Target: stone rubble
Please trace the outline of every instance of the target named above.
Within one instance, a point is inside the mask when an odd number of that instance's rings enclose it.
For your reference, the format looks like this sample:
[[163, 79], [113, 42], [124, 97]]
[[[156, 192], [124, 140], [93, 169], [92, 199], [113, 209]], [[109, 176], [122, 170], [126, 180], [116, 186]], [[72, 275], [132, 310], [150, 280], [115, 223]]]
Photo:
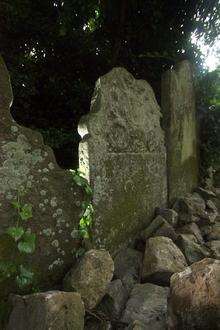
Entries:
[[[40, 319], [39, 325], [33, 328], [37, 330], [46, 329], [57, 330], [57, 325], [47, 326], [53, 318], [54, 308], [57, 312], [58, 325], [60, 330], [70, 329], [101, 330], [195, 330], [193, 329], [208, 330], [220, 329], [220, 260], [219, 217], [212, 218], [208, 225], [201, 221], [209, 207], [216, 211], [214, 200], [210, 203], [212, 193], [203, 189], [197, 189], [197, 192], [177, 200], [174, 204], [176, 210], [157, 208], [155, 213], [156, 217], [147, 228], [143, 230], [134, 245], [120, 251], [114, 258], [114, 263], [107, 250], [89, 250], [67, 274], [63, 282], [63, 289], [76, 292], [48, 292], [26, 296], [12, 296], [13, 308], [9, 319], [8, 330], [12, 330], [15, 323], [22, 327], [16, 329], [26, 329], [37, 318], [42, 307], [47, 306], [42, 313], [48, 317]], [[176, 236], [173, 240], [166, 236], [162, 236], [158, 229], [163, 228], [164, 224], [171, 226]], [[63, 314], [63, 308], [66, 308], [65, 325], [59, 320]], [[177, 205], [181, 205], [177, 214]], [[56, 300], [60, 294], [60, 301]], [[84, 318], [84, 304], [86, 314]], [[44, 329], [41, 325], [47, 324]], [[75, 325], [69, 328], [68, 324]], [[51, 298], [45, 301], [45, 297]], [[183, 218], [188, 220], [183, 222]], [[142, 244], [137, 244], [138, 240]]]

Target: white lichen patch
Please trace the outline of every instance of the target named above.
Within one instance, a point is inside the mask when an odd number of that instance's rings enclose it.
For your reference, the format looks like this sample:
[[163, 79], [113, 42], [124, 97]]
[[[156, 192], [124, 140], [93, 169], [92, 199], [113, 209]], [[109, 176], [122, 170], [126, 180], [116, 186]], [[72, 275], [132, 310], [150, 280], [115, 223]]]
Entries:
[[55, 241], [52, 241], [51, 245], [54, 247], [58, 248], [59, 246], [59, 241], [57, 240], [53, 240]]
[[63, 210], [60, 208], [56, 210], [57, 215], [60, 216], [63, 214]]
[[20, 191], [20, 187], [23, 185], [27, 189], [27, 182], [30, 187], [30, 184], [28, 182], [33, 180], [32, 178], [30, 181], [30, 172], [35, 166], [37, 164], [43, 161], [43, 157], [41, 155], [41, 150], [39, 149], [32, 150], [31, 146], [28, 141], [25, 135], [19, 134], [17, 137], [16, 141], [10, 141], [5, 143], [1, 148], [1, 156], [3, 160], [2, 166], [0, 168], [0, 193], [4, 194], [9, 191], [15, 190], [16, 191]]
[[43, 169], [42, 170], [43, 173], [48, 173], [50, 171], [46, 168], [45, 168]]
[[55, 167], [53, 163], [51, 161], [48, 165], [48, 168], [51, 170], [53, 170]]
[[51, 270], [55, 267], [57, 266], [61, 266], [64, 262], [61, 258], [59, 258], [54, 261], [53, 262], [53, 263], [49, 265], [48, 269]]
[[16, 126], [11, 126], [11, 132], [13, 133], [17, 133], [18, 131], [18, 127]]
[[52, 207], [56, 207], [57, 205], [57, 198], [56, 197], [52, 197], [51, 202], [50, 200], [50, 204]]
[[52, 235], [52, 229], [51, 228], [47, 228], [42, 230], [43, 235], [47, 236], [48, 237]]
[[41, 190], [40, 193], [41, 196], [45, 196], [47, 193], [47, 191], [45, 190]]
[[42, 180], [44, 182], [48, 182], [50, 180], [46, 177], [43, 177]]

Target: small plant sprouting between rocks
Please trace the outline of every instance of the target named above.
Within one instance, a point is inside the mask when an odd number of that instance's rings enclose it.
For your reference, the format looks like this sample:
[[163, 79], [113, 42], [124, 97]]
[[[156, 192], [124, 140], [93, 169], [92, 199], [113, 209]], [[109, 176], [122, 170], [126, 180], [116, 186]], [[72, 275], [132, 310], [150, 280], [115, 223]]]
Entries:
[[12, 256], [15, 258], [10, 261], [0, 261], [0, 280], [3, 279], [14, 278], [19, 288], [22, 289], [32, 284], [33, 282], [34, 273], [27, 267], [20, 262], [24, 254], [31, 254], [35, 251], [36, 235], [32, 233], [30, 229], [25, 229], [25, 225], [32, 217], [32, 204], [24, 204], [21, 202], [21, 198], [25, 193], [18, 192], [17, 199], [11, 203], [12, 207], [16, 210], [17, 214], [16, 219], [13, 225], [6, 230], [5, 234], [11, 237], [15, 243], [16, 247], [16, 254]]
[[[83, 239], [90, 239], [90, 232], [93, 218], [93, 214], [94, 212], [93, 207], [91, 201], [83, 201], [81, 205], [82, 211], [76, 236]], [[87, 196], [91, 198], [93, 193], [92, 189], [89, 184], [87, 180], [84, 178], [83, 173], [78, 170], [71, 170], [71, 172], [73, 179], [76, 184], [84, 189], [87, 195]], [[77, 251], [77, 257], [79, 257], [84, 253], [84, 249], [82, 248]]]

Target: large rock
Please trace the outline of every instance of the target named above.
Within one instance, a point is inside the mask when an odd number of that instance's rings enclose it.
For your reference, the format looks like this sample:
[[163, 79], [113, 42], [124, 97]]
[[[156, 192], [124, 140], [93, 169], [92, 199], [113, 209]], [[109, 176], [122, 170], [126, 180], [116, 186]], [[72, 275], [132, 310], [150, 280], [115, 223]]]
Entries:
[[216, 259], [219, 259], [220, 261], [220, 240], [215, 240], [208, 242], [207, 245], [210, 249], [212, 253], [212, 257]]
[[211, 228], [210, 232], [208, 233], [207, 238], [208, 241], [215, 240], [220, 240], [220, 222], [216, 222]]
[[197, 136], [195, 98], [192, 69], [190, 63], [187, 61], [182, 61], [173, 68], [163, 74], [162, 79], [162, 108], [164, 116], [163, 124], [165, 129], [166, 136], [168, 171], [169, 202], [172, 202], [176, 198], [184, 195], [196, 187], [198, 182], [198, 164], [197, 141]]
[[181, 330], [190, 329], [209, 330], [220, 329], [220, 261], [207, 258], [188, 267], [182, 272], [174, 274], [171, 278], [171, 289], [170, 296], [168, 300], [168, 322], [170, 330]]
[[204, 243], [201, 231], [200, 230], [200, 229], [196, 223], [189, 223], [191, 224], [187, 224], [182, 227], [181, 226], [178, 230], [178, 233], [185, 234], [190, 234], [194, 235], [198, 242], [202, 244]]
[[200, 217], [201, 218], [208, 218], [208, 212], [206, 212], [206, 206], [205, 202], [200, 196], [196, 195], [187, 194], [187, 195], [183, 197], [178, 199], [175, 203], [173, 207], [178, 213], [179, 215], [179, 221], [178, 221], [180, 226], [184, 224], [195, 222], [199, 222]]
[[98, 311], [102, 311], [106, 317], [107, 316], [108, 316], [110, 320], [118, 320], [120, 317], [123, 310], [125, 306], [125, 304], [128, 298], [128, 294], [121, 281], [121, 280], [118, 279], [113, 281], [108, 285], [105, 296], [104, 297], [98, 307]]
[[113, 261], [110, 255], [107, 251], [103, 250], [89, 250], [83, 257], [76, 266], [71, 269], [64, 279], [64, 288], [69, 291], [76, 291], [80, 293], [84, 302], [86, 309], [90, 310], [96, 307], [101, 300], [104, 296], [107, 290], [107, 287], [113, 277], [114, 265]]
[[157, 207], [155, 211], [156, 211], [156, 214], [162, 216], [168, 223], [174, 227], [176, 227], [176, 226], [178, 222], [178, 214], [175, 210], [166, 208], [163, 208]]
[[12, 308], [7, 329], [8, 330], [55, 330], [70, 330], [74, 329], [79, 330], [84, 330], [84, 318], [85, 312], [84, 305], [79, 294], [77, 293], [73, 293], [54, 291], [49, 292], [40, 293], [23, 296], [16, 295], [11, 298]]
[[[22, 207], [26, 204], [32, 205], [32, 218], [27, 221], [23, 221], [22, 225], [28, 231], [36, 234], [36, 249], [34, 253], [30, 255], [23, 255], [21, 263], [30, 268], [35, 275], [35, 283], [40, 283], [41, 287], [48, 287], [62, 279], [66, 270], [73, 264], [74, 258], [73, 250], [78, 248], [80, 242], [71, 235], [72, 231], [78, 228], [83, 197], [82, 191], [73, 182], [72, 178], [70, 173], [59, 168], [57, 164], [52, 150], [43, 143], [42, 136], [38, 133], [20, 126], [13, 120], [10, 114], [10, 107], [12, 103], [12, 94], [8, 72], [1, 58], [0, 59], [0, 220], [0, 258], [1, 262], [12, 262], [16, 263], [21, 258], [14, 242], [9, 236], [5, 234], [8, 228], [15, 225], [17, 220], [17, 210], [12, 206], [13, 202], [18, 201]], [[5, 295], [12, 290], [12, 279], [8, 285], [0, 280], [0, 296]]]
[[94, 210], [94, 220], [93, 235], [95, 244], [113, 252], [117, 251], [135, 237], [146, 224], [150, 222], [154, 215], [155, 206], [166, 204], [167, 196], [166, 173], [166, 153], [164, 141], [164, 134], [160, 126], [161, 113], [152, 89], [146, 81], [136, 79], [123, 68], [114, 68], [111, 72], [101, 77], [97, 82], [90, 113], [82, 119], [79, 125], [79, 133], [82, 138], [79, 148], [80, 169], [86, 173], [94, 192], [93, 200]]
[[209, 257], [211, 256], [211, 252], [203, 245], [198, 244], [196, 239], [194, 235], [186, 234], [180, 234], [176, 243], [181, 250], [185, 256], [188, 263], [189, 264], [199, 261], [204, 258]]
[[173, 228], [162, 216], [158, 215], [150, 224], [141, 234], [141, 238], [145, 240], [152, 236], [163, 236], [171, 238], [174, 242], [177, 238], [177, 236], [178, 236]]
[[183, 254], [180, 250], [172, 241], [172, 240], [166, 237], [158, 236], [149, 239], [146, 244], [145, 254], [143, 263], [142, 276], [142, 280], [146, 282], [152, 282], [161, 285], [169, 285], [170, 278], [173, 273], [181, 271], [187, 266], [186, 260]]
[[128, 293], [129, 293], [136, 283], [140, 280], [143, 255], [141, 252], [130, 248], [125, 248], [127, 249], [122, 249], [116, 256], [114, 259], [114, 264], [115, 268], [114, 273], [115, 278], [120, 279], [122, 282]]
[[[149, 283], [144, 284], [137, 284], [132, 291], [130, 298], [126, 304], [126, 308], [122, 316], [122, 322], [129, 324], [131, 324], [135, 321], [138, 321], [144, 324], [145, 328], [142, 329], [149, 329], [162, 330], [166, 329], [166, 319], [167, 303], [167, 299], [169, 288], [162, 287]], [[136, 327], [140, 330], [141, 328]]]

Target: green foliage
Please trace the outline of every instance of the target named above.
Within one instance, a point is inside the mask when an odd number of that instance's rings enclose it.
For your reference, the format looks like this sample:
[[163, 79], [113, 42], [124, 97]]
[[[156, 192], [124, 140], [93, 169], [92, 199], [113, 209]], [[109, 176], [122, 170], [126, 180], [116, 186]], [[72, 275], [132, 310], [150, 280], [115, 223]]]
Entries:
[[[36, 235], [29, 230], [26, 230], [23, 225], [32, 218], [32, 205], [27, 203], [23, 204], [21, 202], [21, 196], [24, 196], [24, 192], [22, 193], [18, 193], [16, 200], [11, 203], [12, 207], [16, 210], [17, 214], [15, 222], [13, 226], [7, 228], [6, 233], [16, 244], [17, 250], [18, 255], [22, 255], [34, 253], [35, 249], [36, 239]], [[20, 264], [20, 258], [16, 259], [14, 256], [11, 261], [0, 261], [0, 281], [9, 278], [13, 278], [17, 284], [20, 289], [23, 289], [31, 284], [33, 280], [34, 275], [32, 271], [28, 269], [24, 264]]]
[[[94, 211], [92, 204], [90, 201], [83, 201], [81, 205], [82, 211], [79, 223], [78, 233], [79, 237], [84, 239], [89, 239], [90, 237], [90, 231], [92, 223], [92, 219]], [[74, 182], [79, 186], [83, 188], [89, 198], [91, 198], [93, 193], [93, 192], [87, 180], [84, 178], [83, 173], [78, 170], [70, 170]]]
[[197, 93], [198, 107], [200, 118], [200, 143], [201, 165], [201, 176], [203, 180], [208, 174], [208, 169], [211, 168], [215, 171], [220, 171], [220, 148], [219, 150], [220, 142], [220, 77], [220, 68], [210, 73], [207, 73], [199, 79], [197, 88], [198, 92]]
[[[77, 144], [79, 140], [77, 133], [77, 124], [82, 115], [88, 113], [95, 80], [115, 66], [122, 66], [126, 68], [138, 78], [145, 79], [151, 83], [158, 97], [160, 96], [160, 83], [161, 73], [179, 60], [187, 58], [201, 66], [201, 58], [199, 52], [190, 42], [191, 33], [196, 31], [198, 36], [204, 35], [207, 42], [211, 42], [220, 34], [219, 14], [220, 4], [218, 0], [209, 1], [201, 0], [190, 1], [176, 0], [171, 2], [162, 0], [121, 0], [101, 1], [97, 0], [83, 1], [67, 0], [63, 1], [3, 0], [0, 4], [0, 51], [3, 56], [10, 71], [14, 95], [14, 102], [12, 110], [13, 117], [20, 123], [42, 131], [46, 142], [55, 150], [57, 158], [64, 149], [60, 158], [73, 158], [77, 160]], [[69, 160], [65, 162], [65, 167], [70, 168], [76, 165]], [[75, 155], [71, 154], [68, 144], [74, 147]]]

